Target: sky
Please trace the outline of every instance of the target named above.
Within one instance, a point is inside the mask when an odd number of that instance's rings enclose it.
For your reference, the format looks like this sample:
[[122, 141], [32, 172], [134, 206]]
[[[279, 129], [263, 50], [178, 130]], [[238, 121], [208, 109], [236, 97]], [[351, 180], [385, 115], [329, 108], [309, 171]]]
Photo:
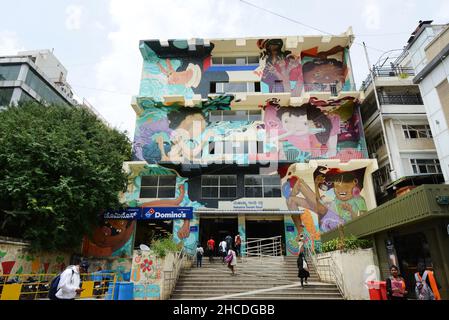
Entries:
[[21, 50], [54, 49], [54, 53], [68, 71], [67, 79], [77, 96], [85, 99], [98, 110], [111, 125], [121, 131], [126, 131], [132, 140], [134, 133], [136, 116], [131, 106], [131, 97], [138, 94], [143, 61], [138, 46], [140, 39], [172, 39], [258, 37], [296, 35], [320, 35], [319, 30], [333, 34], [342, 34], [351, 26], [356, 37], [350, 51], [355, 81], [358, 89], [369, 73], [362, 42], [366, 43], [371, 64], [375, 63], [381, 56], [386, 57], [399, 51], [384, 53], [390, 50], [403, 48], [420, 20], [432, 20], [436, 23], [449, 23], [449, 0], [307, 0], [163, 0], [38, 0], [0, 0], [2, 15], [0, 22], [0, 56], [14, 54]]

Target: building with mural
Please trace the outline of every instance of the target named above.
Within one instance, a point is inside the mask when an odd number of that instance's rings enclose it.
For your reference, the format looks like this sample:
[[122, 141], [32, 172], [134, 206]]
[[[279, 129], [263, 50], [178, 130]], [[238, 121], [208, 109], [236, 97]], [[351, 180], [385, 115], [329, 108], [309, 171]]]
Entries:
[[[84, 242], [84, 254], [90, 256], [132, 256], [132, 249], [142, 244], [150, 245], [152, 237], [170, 233], [179, 245], [193, 251], [199, 242], [204, 246], [211, 236], [217, 244], [226, 236], [240, 234], [243, 240], [281, 236], [285, 255], [297, 255], [297, 234], [303, 231], [310, 249], [319, 249], [321, 232], [328, 231], [357, 218], [376, 206], [371, 173], [377, 169], [377, 160], [369, 159], [360, 112], [360, 94], [355, 88], [349, 51], [354, 37], [350, 29], [346, 33], [336, 36], [292, 36], [267, 38], [162, 40], [142, 40], [140, 46], [143, 62], [139, 94], [133, 98], [132, 106], [136, 113], [136, 126], [133, 144], [133, 160], [123, 165], [129, 173], [129, 185], [122, 197], [129, 207], [143, 210], [145, 219], [138, 219], [131, 213], [127, 219], [106, 219], [90, 239]], [[193, 210], [191, 218], [178, 219], [181, 210]]]

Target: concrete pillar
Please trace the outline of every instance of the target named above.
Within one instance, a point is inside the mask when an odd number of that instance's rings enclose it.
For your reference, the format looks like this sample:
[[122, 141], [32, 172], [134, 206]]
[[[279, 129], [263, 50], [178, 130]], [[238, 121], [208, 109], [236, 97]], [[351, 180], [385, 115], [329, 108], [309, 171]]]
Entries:
[[238, 231], [240, 235], [242, 241], [241, 250], [242, 254], [244, 251], [245, 253], [246, 247], [244, 243], [246, 240], [246, 222], [245, 224], [246, 219], [245, 215], [241, 214], [239, 214], [238, 217]]

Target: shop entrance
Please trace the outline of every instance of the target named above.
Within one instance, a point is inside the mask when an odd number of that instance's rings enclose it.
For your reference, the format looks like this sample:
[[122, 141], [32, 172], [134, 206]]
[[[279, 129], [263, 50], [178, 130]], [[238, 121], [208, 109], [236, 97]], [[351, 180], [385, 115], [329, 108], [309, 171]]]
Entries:
[[430, 251], [429, 244], [426, 237], [423, 233], [414, 233], [395, 237], [394, 238], [394, 246], [396, 251], [399, 264], [399, 268], [409, 290], [409, 295], [414, 298], [414, 275], [417, 271], [417, 267], [418, 263], [424, 263], [429, 268], [433, 267]]
[[171, 220], [166, 221], [156, 220], [142, 220], [137, 222], [137, 227], [135, 237], [135, 247], [138, 248], [142, 244], [146, 244], [144, 245], [150, 246], [151, 242], [158, 239], [168, 237], [172, 233], [173, 227], [173, 221]]
[[215, 255], [218, 255], [218, 251], [217, 249], [220, 242], [229, 234], [234, 240], [234, 238], [238, 231], [238, 221], [237, 216], [229, 217], [215, 217], [201, 216], [200, 221], [200, 237], [199, 241], [205, 250], [207, 246], [207, 241], [212, 237], [215, 242]]
[[247, 218], [245, 223], [246, 229], [246, 233], [247, 241], [250, 241], [254, 239], [267, 238], [279, 236], [283, 237], [282, 238], [281, 242], [282, 244], [282, 254], [285, 255], [285, 242], [284, 221], [282, 216], [281, 219], [271, 218], [259, 218], [256, 217], [252, 218]]

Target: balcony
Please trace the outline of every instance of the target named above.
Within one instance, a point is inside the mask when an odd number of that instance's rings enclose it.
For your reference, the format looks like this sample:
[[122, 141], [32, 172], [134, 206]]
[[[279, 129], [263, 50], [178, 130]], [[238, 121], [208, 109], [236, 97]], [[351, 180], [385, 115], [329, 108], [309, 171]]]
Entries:
[[343, 86], [339, 83], [304, 83], [304, 88], [303, 93], [319, 92], [320, 93], [330, 93], [332, 97], [333, 96], [338, 96], [338, 94], [342, 91], [356, 91], [356, 87], [355, 84], [351, 83], [352, 84], [346, 84]]
[[379, 95], [379, 103], [382, 105], [423, 105], [423, 101], [420, 94], [397, 95], [392, 95], [388, 94], [389, 95]]
[[[394, 77], [402, 79], [405, 79], [409, 77], [415, 76], [415, 73], [413, 68], [407, 68], [398, 66], [396, 67], [374, 67], [373, 69], [373, 73], [375, 78], [380, 77]], [[361, 90], [366, 91], [372, 83], [372, 79], [371, 75], [368, 75], [365, 81], [362, 82]]]

